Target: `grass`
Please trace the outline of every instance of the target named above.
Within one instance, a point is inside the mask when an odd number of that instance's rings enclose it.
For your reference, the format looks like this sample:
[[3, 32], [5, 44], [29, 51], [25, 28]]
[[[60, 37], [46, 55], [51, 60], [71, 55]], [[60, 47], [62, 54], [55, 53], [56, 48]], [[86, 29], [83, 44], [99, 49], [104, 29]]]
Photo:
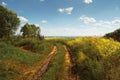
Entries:
[[[120, 53], [120, 43], [115, 41], [111, 39], [100, 38], [92, 37], [81, 37], [83, 38], [65, 39], [48, 39], [40, 41], [39, 40], [30, 38], [18, 40], [18, 41], [7, 44], [3, 41], [1, 39], [0, 44], [0, 80], [31, 80], [30, 76], [31, 76], [39, 69], [40, 65], [40, 61], [44, 59], [52, 49], [54, 44], [55, 45], [56, 45], [58, 49], [58, 51], [49, 67], [47, 71], [43, 76], [43, 79], [41, 80], [62, 80], [64, 76], [64, 62], [65, 51], [63, 47], [63, 44], [67, 45], [70, 49], [71, 53], [71, 59], [73, 63], [72, 72], [78, 75], [79, 75], [81, 80], [119, 80], [120, 78]], [[23, 47], [23, 49], [19, 48], [22, 47]], [[25, 49], [27, 50], [22, 50]]]
[[[26, 51], [22, 50], [18, 47], [12, 46], [14, 45], [7, 44], [4, 42], [0, 42], [0, 80], [18, 80], [18, 78], [22, 75], [23, 78], [25, 76], [22, 74], [30, 72], [26, 70], [30, 70], [35, 66], [34, 70], [37, 66], [38, 66], [40, 65], [35, 65], [41, 60], [52, 50], [52, 45], [49, 43], [43, 41], [39, 41], [38, 40], [39, 44], [37, 42], [33, 42], [35, 43], [30, 46], [34, 45], [34, 49], [35, 47], [38, 48], [34, 51]], [[17, 43], [22, 44], [22, 41], [21, 43], [19, 42]]]
[[23, 71], [22, 67], [25, 66], [27, 67], [33, 65], [39, 58], [39, 56], [37, 55], [32, 54], [34, 53], [26, 53], [22, 51], [20, 51], [20, 49], [10, 45], [8, 45], [2, 42], [2, 44], [0, 41], [0, 65], [1, 63], [0, 68], [0, 80], [8, 80], [13, 79], [18, 76], [19, 76], [19, 75], [21, 71], [22, 69]]
[[43, 79], [41, 80], [62, 80], [63, 75], [62, 75], [64, 67], [64, 61], [65, 51], [62, 44], [59, 43], [57, 44], [56, 45], [58, 49], [57, 51], [59, 52], [56, 53], [56, 57], [55, 55], [54, 59], [50, 65], [47, 71], [43, 76]]

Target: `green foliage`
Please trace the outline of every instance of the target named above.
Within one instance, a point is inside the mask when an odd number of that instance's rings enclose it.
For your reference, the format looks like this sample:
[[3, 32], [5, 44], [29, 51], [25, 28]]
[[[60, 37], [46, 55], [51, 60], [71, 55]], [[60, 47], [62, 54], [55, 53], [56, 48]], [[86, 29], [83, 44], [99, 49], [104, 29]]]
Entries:
[[[39, 68], [40, 64], [36, 64], [41, 60], [45, 57], [46, 57], [47, 53], [48, 55], [49, 53], [52, 49], [52, 44], [45, 41], [39, 41], [38, 39], [28, 38], [27, 38], [25, 39], [18, 40], [18, 41], [14, 43], [14, 45], [19, 46], [25, 46], [31, 44], [31, 48], [30, 50], [32, 51], [21, 49], [23, 48], [18, 48], [13, 46], [9, 44], [9, 45], [4, 42], [0, 42], [0, 80], [19, 80], [19, 77], [25, 77], [24, 73], [27, 72], [31, 72], [26, 70], [30, 70], [33, 71], [29, 68], [33, 67], [35, 68], [34, 71], [38, 66]], [[35, 53], [32, 52], [37, 52]]]
[[47, 52], [48, 53], [52, 50], [53, 44], [48, 42], [44, 40], [40, 40], [36, 38], [23, 38], [25, 39], [21, 39], [20, 41], [15, 42], [15, 46], [17, 46], [21, 47], [26, 50], [32, 51], [33, 52], [43, 54], [41, 53]]
[[0, 80], [13, 80], [18, 77], [21, 73], [22, 69], [23, 71], [25, 67], [33, 65], [36, 61], [40, 58], [39, 55], [36, 54], [36, 55], [32, 53], [28, 52], [30, 53], [22, 51], [18, 48], [13, 47], [15, 46], [7, 45], [6, 43], [2, 42], [0, 42]]
[[[14, 62], [15, 61], [16, 63], [23, 63], [23, 64], [25, 63], [25, 64], [33, 64], [34, 63], [35, 58], [37, 59], [37, 57], [38, 55], [34, 55], [35, 54], [29, 53], [29, 54], [27, 52], [26, 53], [22, 51], [20, 51], [20, 49], [19, 48], [15, 48], [14, 46], [8, 45], [7, 44], [0, 42], [0, 60], [8, 60]], [[33, 58], [33, 57], [35, 57]], [[17, 62], [17, 61], [19, 61]], [[15, 60], [16, 60], [16, 61]]]
[[10, 10], [9, 10], [6, 8], [0, 5], [0, 38], [7, 37], [7, 38], [14, 34], [19, 25], [20, 22], [17, 16], [17, 14]]
[[120, 41], [120, 28], [114, 31], [115, 32], [108, 33], [103, 37], [112, 38], [115, 40]]
[[22, 28], [21, 30], [23, 38], [24, 37], [40, 37], [40, 28], [34, 25], [35, 24], [30, 24], [26, 23]]
[[[120, 43], [116, 42], [112, 40], [101, 38], [94, 38], [88, 37], [84, 37], [82, 38], [77, 38], [70, 41], [68, 41], [68, 44], [71, 50], [71, 52], [72, 60], [74, 64], [73, 68], [73, 72], [79, 75], [82, 80], [105, 80], [103, 79], [107, 80], [112, 79], [110, 80], [117, 80], [120, 78], [116, 75], [120, 75], [119, 72], [120, 70], [118, 70], [120, 66], [120, 58], [117, 57], [120, 55], [119, 50], [120, 52]], [[116, 74], [113, 73], [116, 71]], [[111, 75], [108, 74], [111, 73]], [[109, 75], [109, 79], [108, 77]], [[117, 63], [114, 63], [115, 62]], [[113, 78], [114, 76], [114, 79]]]

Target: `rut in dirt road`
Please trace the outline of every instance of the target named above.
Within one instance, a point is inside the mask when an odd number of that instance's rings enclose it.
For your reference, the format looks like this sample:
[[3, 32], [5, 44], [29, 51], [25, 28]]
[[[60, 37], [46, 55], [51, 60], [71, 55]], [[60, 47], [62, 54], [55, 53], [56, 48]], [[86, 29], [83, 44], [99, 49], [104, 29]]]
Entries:
[[65, 46], [63, 46], [65, 50], [65, 65], [64, 72], [64, 76], [62, 80], [78, 80], [76, 75], [72, 74], [72, 69], [71, 71], [72, 65], [70, 57], [70, 54], [68, 48]]
[[41, 80], [42, 78], [42, 76], [46, 71], [48, 69], [49, 65], [52, 61], [56, 53], [57, 49], [57, 47], [55, 45], [52, 51], [41, 63], [42, 66], [35, 75], [34, 75], [32, 80]]

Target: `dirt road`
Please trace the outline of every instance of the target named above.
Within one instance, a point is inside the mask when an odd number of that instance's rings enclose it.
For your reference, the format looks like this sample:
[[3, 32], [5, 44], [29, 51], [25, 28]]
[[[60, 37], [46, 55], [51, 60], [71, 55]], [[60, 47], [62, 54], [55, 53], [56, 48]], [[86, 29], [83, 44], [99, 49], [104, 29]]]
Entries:
[[34, 78], [30, 80], [41, 80], [42, 79], [42, 75], [45, 73], [49, 66], [49, 65], [53, 59], [56, 53], [57, 49], [57, 47], [55, 45], [51, 53], [42, 61], [40, 65], [42, 65], [40, 69], [38, 71], [33, 77]]
[[[47, 70], [48, 68], [49, 70], [49, 64], [53, 62], [52, 61], [54, 57], [57, 52], [57, 47], [55, 46], [54, 45], [53, 50], [48, 54], [50, 55], [47, 55], [43, 60], [42, 59], [38, 65], [40, 64], [40, 67], [33, 76], [32, 79], [30, 77], [30, 80], [38, 80], [42, 80], [43, 73], [44, 75]], [[65, 46], [63, 46], [64, 50], [65, 50], [64, 63], [64, 68], [63, 73], [60, 73], [64, 75], [63, 76], [62, 80], [78, 80], [76, 75], [72, 74], [72, 68], [71, 70], [72, 66], [72, 65], [69, 51], [67, 47]]]
[[63, 80], [77, 80], [76, 75], [72, 74], [72, 70], [71, 69], [72, 65], [70, 57], [70, 54], [67, 47], [65, 46], [63, 46], [65, 50], [65, 62], [64, 71], [64, 75]]

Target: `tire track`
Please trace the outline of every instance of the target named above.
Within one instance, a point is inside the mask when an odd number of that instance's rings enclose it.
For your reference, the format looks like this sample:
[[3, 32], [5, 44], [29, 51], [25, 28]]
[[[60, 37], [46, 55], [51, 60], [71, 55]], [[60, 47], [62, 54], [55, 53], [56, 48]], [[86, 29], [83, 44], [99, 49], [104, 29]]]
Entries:
[[71, 59], [70, 58], [70, 54], [68, 48], [65, 46], [63, 46], [65, 50], [65, 64], [64, 71], [64, 75], [62, 80], [77, 80], [76, 74], [75, 76], [72, 72], [72, 68], [71, 70], [72, 66]]
[[41, 63], [42, 66], [41, 67], [38, 71], [33, 77], [31, 80], [41, 80], [42, 79], [42, 75], [45, 73], [49, 66], [49, 65], [52, 61], [57, 51], [57, 47], [55, 45], [52, 51]]

